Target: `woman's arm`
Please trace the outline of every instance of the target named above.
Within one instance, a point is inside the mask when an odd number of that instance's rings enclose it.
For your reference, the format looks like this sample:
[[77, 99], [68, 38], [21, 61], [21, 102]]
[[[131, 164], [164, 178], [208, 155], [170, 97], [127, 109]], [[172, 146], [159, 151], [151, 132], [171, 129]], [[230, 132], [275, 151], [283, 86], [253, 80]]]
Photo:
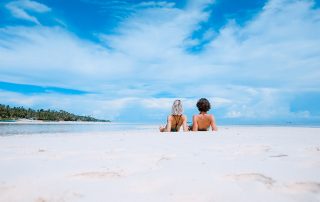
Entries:
[[193, 117], [193, 126], [192, 131], [198, 131], [198, 128], [197, 117], [195, 114]]
[[167, 123], [166, 127], [165, 132], [171, 132], [171, 121], [172, 117], [170, 114], [167, 119]]
[[184, 114], [183, 116], [183, 121], [182, 125], [183, 127], [183, 131], [186, 132], [188, 131], [187, 120], [187, 118]]
[[212, 130], [213, 131], [217, 131], [218, 129], [216, 125], [215, 120], [213, 115], [210, 116], [211, 120], [211, 123], [210, 123]]

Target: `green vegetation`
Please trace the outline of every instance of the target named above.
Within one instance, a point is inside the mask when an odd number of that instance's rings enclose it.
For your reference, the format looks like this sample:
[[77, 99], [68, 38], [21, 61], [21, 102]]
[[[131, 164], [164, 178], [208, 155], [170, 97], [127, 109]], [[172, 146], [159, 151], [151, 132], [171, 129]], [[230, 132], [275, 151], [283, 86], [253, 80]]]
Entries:
[[7, 105], [4, 105], [0, 104], [0, 120], [9, 120], [26, 119], [33, 120], [54, 121], [80, 121], [101, 122], [111, 122], [108, 120], [101, 120], [88, 116], [79, 116], [62, 110], [58, 111], [47, 109], [49, 110], [39, 109], [41, 110], [26, 109], [22, 107], [11, 107]]

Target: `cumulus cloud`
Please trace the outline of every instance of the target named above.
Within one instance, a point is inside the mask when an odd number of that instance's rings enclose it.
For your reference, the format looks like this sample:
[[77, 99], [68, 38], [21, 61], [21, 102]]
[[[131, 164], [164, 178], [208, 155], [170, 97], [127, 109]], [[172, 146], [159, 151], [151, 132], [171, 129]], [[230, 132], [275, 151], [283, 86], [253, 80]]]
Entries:
[[[295, 112], [290, 111], [290, 103], [296, 94], [308, 91], [319, 92], [320, 64], [320, 10], [314, 7], [312, 1], [296, 1], [270, 0], [256, 16], [245, 24], [240, 26], [232, 19], [216, 33], [210, 26], [203, 40], [208, 41], [200, 53], [192, 53], [186, 49], [201, 42], [191, 40], [192, 33], [199, 29], [200, 24], [209, 20], [210, 11], [207, 7], [214, 1], [190, 1], [185, 8], [177, 8], [173, 3], [146, 1], [128, 18], [123, 20], [115, 30], [114, 34], [98, 33], [101, 44], [82, 39], [71, 33], [66, 28], [37, 26], [33, 27], [14, 26], [0, 28], [0, 67], [2, 81], [66, 87], [94, 92], [97, 94], [77, 97], [79, 105], [85, 106], [100, 117], [117, 119], [125, 116], [126, 112], [132, 112], [132, 117], [136, 116], [135, 112], [141, 112], [141, 118], [162, 119], [169, 111], [174, 98], [159, 98], [155, 95], [165, 92], [173, 97], [182, 98], [189, 114], [196, 112], [195, 103], [199, 97], [208, 97], [212, 102], [216, 113], [225, 118], [271, 119], [279, 117], [307, 117], [311, 115], [307, 111]], [[53, 96], [49, 100], [54, 100], [62, 106], [75, 100], [71, 97]], [[7, 4], [24, 11], [32, 8], [24, 6], [17, 6], [18, 2], [35, 2], [31, 1], [17, 1]], [[42, 103], [39, 96], [35, 101], [25, 103]], [[79, 109], [70, 106], [71, 111], [75, 110], [84, 113]], [[36, 12], [46, 12], [44, 7]]]
[[171, 8], [175, 6], [175, 3], [173, 2], [159, 1], [161, 2], [151, 1], [145, 1], [147, 2], [142, 2], [137, 5], [140, 7], [167, 7]]
[[34, 12], [41, 13], [49, 12], [51, 9], [45, 5], [37, 2], [36, 1], [26, 0], [16, 0], [18, 1], [13, 1], [6, 4], [6, 7], [11, 13], [15, 18], [17, 18], [33, 22], [34, 23], [39, 25], [40, 23], [36, 17], [28, 13], [28, 11]]
[[[260, 85], [288, 88], [311, 88], [320, 84], [316, 77], [320, 77], [319, 66], [319, 48], [320, 40], [318, 36], [320, 33], [320, 26], [319, 17], [320, 13], [318, 9], [313, 9], [313, 4], [309, 1], [287, 1], [273, 0], [267, 3], [260, 14], [257, 15], [253, 20], [243, 27], [239, 26], [232, 21], [220, 31], [219, 36], [210, 43], [206, 49], [205, 58], [209, 58], [210, 54], [212, 63], [218, 63], [223, 64], [224, 69], [223, 74], [229, 73], [235, 82], [240, 80], [247, 81]], [[236, 74], [231, 74], [237, 70]]]

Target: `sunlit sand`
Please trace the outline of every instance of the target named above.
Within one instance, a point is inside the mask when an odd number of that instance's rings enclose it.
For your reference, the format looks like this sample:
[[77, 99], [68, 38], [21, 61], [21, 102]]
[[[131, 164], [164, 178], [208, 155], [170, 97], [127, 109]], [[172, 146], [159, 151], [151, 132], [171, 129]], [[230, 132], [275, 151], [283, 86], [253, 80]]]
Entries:
[[49, 134], [4, 136], [0, 138], [0, 201], [34, 201], [38, 202], [51, 201], [182, 201], [204, 201], [216, 201], [220, 202], [241, 201], [245, 202], [252, 201], [277, 201], [281, 202], [290, 201], [316, 202], [320, 200], [320, 128], [286, 127], [220, 127], [218, 132], [161, 133], [154, 131], [119, 132], [68, 134]]

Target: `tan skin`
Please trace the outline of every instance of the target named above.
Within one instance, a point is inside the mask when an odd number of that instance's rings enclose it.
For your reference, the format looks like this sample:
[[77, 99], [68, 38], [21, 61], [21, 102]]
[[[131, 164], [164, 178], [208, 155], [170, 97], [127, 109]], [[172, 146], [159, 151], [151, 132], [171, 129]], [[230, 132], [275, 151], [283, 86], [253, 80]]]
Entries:
[[[183, 127], [183, 131], [186, 132], [188, 131], [187, 122], [187, 117], [185, 115], [181, 115], [180, 121], [179, 118], [180, 115], [169, 115], [167, 119], [167, 123], [166, 127], [160, 127], [160, 132], [171, 132], [171, 128], [176, 126], [177, 124], [177, 129], [179, 130], [181, 126]], [[179, 121], [179, 123], [176, 122]]]
[[206, 130], [211, 126], [212, 131], [217, 131], [218, 129], [215, 122], [214, 116], [211, 114], [207, 114], [207, 112], [200, 112], [200, 114], [196, 115], [193, 116], [193, 124], [192, 131], [198, 131], [202, 129], [204, 129]]

